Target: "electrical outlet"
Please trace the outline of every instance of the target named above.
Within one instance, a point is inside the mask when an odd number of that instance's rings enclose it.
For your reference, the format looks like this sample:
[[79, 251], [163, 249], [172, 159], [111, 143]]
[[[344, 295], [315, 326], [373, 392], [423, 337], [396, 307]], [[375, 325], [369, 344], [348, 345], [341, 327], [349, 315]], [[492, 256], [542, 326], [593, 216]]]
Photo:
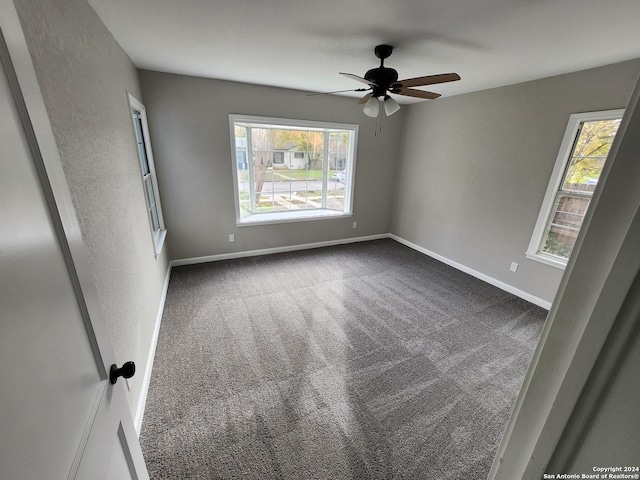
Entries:
[[510, 271], [512, 272], [516, 272], [518, 268], [518, 263], [514, 262], [512, 262], [510, 267]]
[[357, 221], [354, 221], [353, 224], [353, 229], [356, 229], [357, 227]]
[[229, 242], [235, 242], [235, 235], [233, 234], [229, 234]]

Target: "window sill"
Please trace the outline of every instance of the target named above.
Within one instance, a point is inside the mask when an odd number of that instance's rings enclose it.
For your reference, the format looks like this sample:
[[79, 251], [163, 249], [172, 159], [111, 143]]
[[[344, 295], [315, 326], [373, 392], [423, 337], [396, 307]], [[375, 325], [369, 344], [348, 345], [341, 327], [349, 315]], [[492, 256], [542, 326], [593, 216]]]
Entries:
[[308, 211], [291, 212], [273, 213], [255, 214], [247, 216], [236, 222], [236, 227], [263, 225], [309, 221], [313, 221], [339, 218], [350, 217], [354, 214], [339, 211], [329, 210], [306, 210]]
[[566, 268], [567, 262], [566, 260], [537, 253], [526, 252], [525, 254], [526, 258], [563, 270], [567, 269]]

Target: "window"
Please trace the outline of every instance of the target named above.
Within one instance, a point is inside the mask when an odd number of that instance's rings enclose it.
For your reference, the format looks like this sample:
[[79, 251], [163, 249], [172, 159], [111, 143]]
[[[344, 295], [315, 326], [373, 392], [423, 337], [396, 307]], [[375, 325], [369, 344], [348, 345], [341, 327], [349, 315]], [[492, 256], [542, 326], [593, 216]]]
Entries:
[[273, 163], [276, 164], [284, 164], [284, 152], [280, 151], [276, 151], [278, 152], [274, 152], [273, 157]]
[[129, 95], [129, 99], [133, 120], [134, 130], [137, 143], [138, 152], [140, 163], [143, 187], [146, 201], [150, 226], [156, 257], [160, 255], [166, 234], [162, 213], [151, 147], [145, 107], [137, 100], [133, 96]]
[[532, 259], [560, 268], [564, 268], [571, 253], [618, 128], [624, 111], [620, 110], [584, 113], [571, 115], [536, 225], [526, 256]]
[[272, 118], [230, 115], [230, 127], [235, 190], [236, 215], [238, 225], [296, 221], [352, 215], [353, 182], [358, 125], [351, 125]]

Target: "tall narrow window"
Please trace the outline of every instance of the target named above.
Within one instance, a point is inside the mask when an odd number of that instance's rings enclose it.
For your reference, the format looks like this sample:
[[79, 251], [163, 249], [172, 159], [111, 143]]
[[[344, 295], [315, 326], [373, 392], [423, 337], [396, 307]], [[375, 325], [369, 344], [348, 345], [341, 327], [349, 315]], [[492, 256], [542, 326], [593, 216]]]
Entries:
[[160, 254], [166, 235], [166, 231], [162, 214], [154, 164], [150, 141], [145, 107], [136, 99], [129, 94], [129, 101], [130, 103], [141, 171], [143, 188], [146, 201], [149, 221], [156, 257]]
[[357, 136], [357, 126], [340, 124], [271, 118], [230, 115], [231, 150], [236, 191], [236, 211], [238, 224], [295, 221], [350, 215], [352, 211], [353, 185]]
[[581, 226], [622, 118], [623, 110], [584, 113], [571, 115], [550, 182], [526, 257], [564, 269], [572, 251]]

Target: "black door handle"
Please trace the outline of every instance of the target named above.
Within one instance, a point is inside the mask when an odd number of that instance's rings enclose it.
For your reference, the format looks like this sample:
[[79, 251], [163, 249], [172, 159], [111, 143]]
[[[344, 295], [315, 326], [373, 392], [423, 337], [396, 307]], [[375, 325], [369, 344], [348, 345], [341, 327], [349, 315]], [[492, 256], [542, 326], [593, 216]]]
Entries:
[[115, 384], [120, 376], [127, 379], [132, 377], [135, 373], [135, 364], [132, 360], [127, 362], [125, 362], [121, 368], [117, 368], [116, 364], [113, 364], [110, 369], [110, 383]]

